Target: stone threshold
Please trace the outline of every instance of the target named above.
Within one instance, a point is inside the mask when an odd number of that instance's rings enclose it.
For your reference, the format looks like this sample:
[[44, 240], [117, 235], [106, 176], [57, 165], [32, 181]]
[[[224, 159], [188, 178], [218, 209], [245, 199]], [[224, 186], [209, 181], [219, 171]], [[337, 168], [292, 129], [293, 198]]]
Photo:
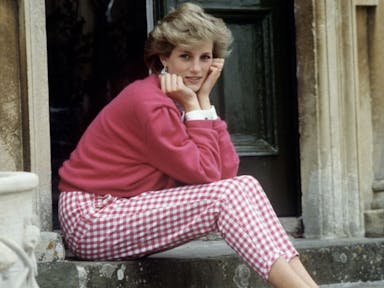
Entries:
[[[254, 287], [270, 287], [240, 259], [234, 251], [221, 239], [207, 241], [200, 239], [170, 250], [155, 254], [145, 258], [133, 261], [97, 262], [81, 261], [68, 257], [64, 260], [58, 258], [48, 262], [41, 259], [38, 263], [39, 274], [37, 278], [40, 288], [81, 287], [103, 287], [158, 288], [167, 287], [198, 288], [202, 287], [211, 288], [224, 288], [235, 287], [239, 288]], [[364, 283], [380, 281], [384, 281], [384, 238], [350, 238], [334, 240], [318, 240], [294, 239], [293, 241], [300, 253], [303, 263], [319, 284], [352, 283]], [[366, 287], [364, 286], [349, 286], [351, 287]]]

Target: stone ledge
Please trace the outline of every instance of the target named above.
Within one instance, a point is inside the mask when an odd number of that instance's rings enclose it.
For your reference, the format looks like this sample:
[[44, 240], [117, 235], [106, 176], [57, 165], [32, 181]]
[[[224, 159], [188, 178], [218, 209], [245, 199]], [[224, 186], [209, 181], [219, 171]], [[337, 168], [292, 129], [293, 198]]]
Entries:
[[[205, 287], [209, 288], [250, 287], [270, 287], [253, 272], [249, 268], [223, 241], [205, 241], [197, 240], [174, 249], [153, 255], [149, 257], [134, 261], [102, 262], [94, 262], [70, 260], [63, 260], [52, 262], [39, 262], [39, 274], [37, 278], [40, 288], [85, 287], [172, 288], [196, 288]], [[384, 280], [384, 238], [369, 239], [326, 240], [294, 240], [295, 244], [301, 254], [301, 259], [319, 284], [324, 284], [348, 282], [360, 282]]]

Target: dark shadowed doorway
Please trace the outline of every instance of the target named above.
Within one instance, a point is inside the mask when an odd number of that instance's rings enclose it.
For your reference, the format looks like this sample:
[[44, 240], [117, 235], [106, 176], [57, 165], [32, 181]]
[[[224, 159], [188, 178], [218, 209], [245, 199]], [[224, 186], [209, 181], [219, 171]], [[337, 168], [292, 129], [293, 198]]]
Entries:
[[145, 77], [148, 73], [143, 62], [143, 46], [147, 33], [146, 10], [146, 1], [138, 0], [133, 1], [81, 0], [46, 0], [46, 21], [47, 29], [50, 108], [52, 174], [53, 212], [54, 228], [58, 228], [57, 221], [58, 178], [57, 171], [62, 162], [67, 158], [87, 126], [100, 110], [126, 85], [136, 79]]

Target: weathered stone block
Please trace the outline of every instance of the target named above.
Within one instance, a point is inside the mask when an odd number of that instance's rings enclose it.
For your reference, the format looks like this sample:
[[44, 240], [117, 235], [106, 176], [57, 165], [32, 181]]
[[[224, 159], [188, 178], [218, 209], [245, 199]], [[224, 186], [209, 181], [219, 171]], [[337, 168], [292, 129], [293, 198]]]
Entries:
[[380, 237], [384, 236], [384, 209], [378, 209], [376, 210], [371, 210], [365, 211], [364, 215], [365, 217], [365, 224], [366, 236], [369, 237]]
[[382, 192], [374, 192], [373, 200], [371, 205], [372, 209], [384, 209], [384, 191]]
[[60, 234], [55, 232], [42, 232], [40, 236], [40, 241], [35, 251], [36, 259], [40, 262], [51, 262], [65, 259], [65, 249], [62, 238]]

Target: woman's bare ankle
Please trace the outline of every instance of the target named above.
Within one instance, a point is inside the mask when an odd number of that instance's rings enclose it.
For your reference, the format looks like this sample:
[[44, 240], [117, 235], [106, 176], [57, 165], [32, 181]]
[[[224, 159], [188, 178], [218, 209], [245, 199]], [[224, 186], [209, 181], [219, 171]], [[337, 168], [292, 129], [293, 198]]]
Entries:
[[268, 280], [274, 287], [279, 288], [308, 288], [310, 287], [292, 268], [289, 264], [283, 257], [279, 257], [272, 266], [270, 271]]

